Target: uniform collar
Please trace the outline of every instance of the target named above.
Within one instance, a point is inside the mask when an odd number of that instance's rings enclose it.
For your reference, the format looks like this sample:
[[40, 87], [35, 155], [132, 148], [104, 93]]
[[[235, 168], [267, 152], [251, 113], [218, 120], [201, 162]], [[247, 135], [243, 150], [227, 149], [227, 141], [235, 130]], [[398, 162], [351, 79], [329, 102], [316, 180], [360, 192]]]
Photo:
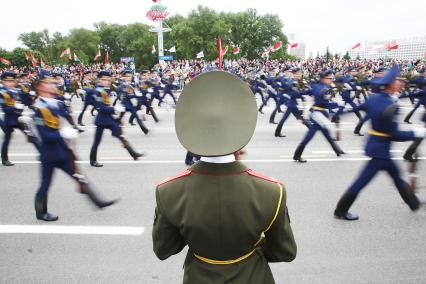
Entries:
[[212, 163], [206, 162], [201, 160], [194, 164], [191, 169], [194, 173], [198, 174], [207, 175], [229, 175], [240, 174], [248, 170], [248, 169], [245, 165], [238, 161], [234, 161], [229, 163]]
[[215, 157], [201, 157], [201, 161], [207, 162], [210, 163], [218, 163], [216, 164], [230, 163], [235, 161], [235, 157], [234, 154], [230, 154], [230, 155]]

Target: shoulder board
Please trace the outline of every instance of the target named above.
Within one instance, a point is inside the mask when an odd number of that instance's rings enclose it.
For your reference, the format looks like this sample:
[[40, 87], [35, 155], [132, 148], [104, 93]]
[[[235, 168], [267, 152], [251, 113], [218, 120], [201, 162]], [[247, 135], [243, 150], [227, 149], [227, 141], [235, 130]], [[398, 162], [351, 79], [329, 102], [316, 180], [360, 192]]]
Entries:
[[246, 172], [250, 175], [264, 180], [270, 181], [276, 183], [282, 184], [282, 182], [278, 180], [264, 175], [256, 172], [250, 169], [249, 168]]
[[175, 176], [169, 177], [163, 180], [159, 183], [158, 182], [158, 186], [180, 178], [190, 175], [192, 171], [189, 169], [187, 169], [187, 170]]

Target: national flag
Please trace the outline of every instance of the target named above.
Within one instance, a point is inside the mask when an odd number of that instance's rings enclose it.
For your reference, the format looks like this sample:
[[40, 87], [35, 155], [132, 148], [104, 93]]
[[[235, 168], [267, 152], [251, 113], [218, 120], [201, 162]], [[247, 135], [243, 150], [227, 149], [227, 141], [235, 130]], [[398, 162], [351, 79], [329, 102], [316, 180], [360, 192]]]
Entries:
[[101, 52], [99, 47], [98, 50], [94, 58], [95, 62], [96, 61], [101, 57]]
[[283, 44], [282, 41], [278, 41], [271, 49], [272, 52], [274, 52], [278, 50], [282, 47]]
[[156, 53], [156, 50], [155, 45], [152, 45], [151, 49], [151, 53], [154, 54]]
[[157, 0], [151, 0], [156, 3], [157, 3]]
[[240, 51], [239, 47], [235, 47], [234, 49], [233, 47], [232, 53], [235, 55], [240, 53]]
[[360, 47], [361, 47], [361, 43], [360, 42], [356, 44], [352, 47], [352, 50], [356, 49]]
[[387, 43], [385, 48], [387, 51], [394, 50], [398, 49], [399, 47], [399, 45], [395, 42], [397, 41], [394, 41]]
[[105, 53], [104, 64], [108, 64], [109, 60], [109, 55], [107, 50]]
[[30, 57], [28, 53], [26, 51], [24, 55], [26, 60], [29, 61], [30, 59]]
[[292, 43], [291, 45], [290, 43], [290, 48], [297, 48], [298, 47], [298, 43]]
[[11, 61], [6, 59], [2, 57], [0, 57], [0, 62], [6, 65], [11, 65]]
[[223, 49], [222, 50], [222, 58], [228, 51], [228, 46], [227, 46]]
[[170, 48], [169, 51], [171, 53], [176, 53], [176, 47], [174, 46]]
[[67, 48], [61, 53], [60, 58], [62, 58], [66, 55], [68, 55], [68, 58], [71, 59], [71, 52], [70, 48]]
[[196, 54], [198, 55], [197, 56], [196, 55], [197, 59], [204, 58], [204, 52], [202, 51]]
[[42, 69], [46, 69], [47, 66], [41, 57], [40, 60], [40, 65]]
[[80, 62], [80, 60], [77, 56], [75, 52], [74, 55], [74, 61], [76, 62]]
[[221, 39], [219, 34], [217, 40], [218, 57], [218, 69], [221, 70], [222, 70], [222, 61], [223, 57], [222, 50], [222, 44]]

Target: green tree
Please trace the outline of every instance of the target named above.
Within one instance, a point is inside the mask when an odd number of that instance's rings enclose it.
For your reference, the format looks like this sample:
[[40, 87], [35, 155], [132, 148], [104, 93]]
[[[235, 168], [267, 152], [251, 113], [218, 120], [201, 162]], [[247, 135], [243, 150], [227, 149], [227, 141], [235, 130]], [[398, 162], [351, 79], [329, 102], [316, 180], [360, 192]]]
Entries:
[[348, 51], [347, 51], [343, 57], [344, 60], [350, 60], [351, 58]]

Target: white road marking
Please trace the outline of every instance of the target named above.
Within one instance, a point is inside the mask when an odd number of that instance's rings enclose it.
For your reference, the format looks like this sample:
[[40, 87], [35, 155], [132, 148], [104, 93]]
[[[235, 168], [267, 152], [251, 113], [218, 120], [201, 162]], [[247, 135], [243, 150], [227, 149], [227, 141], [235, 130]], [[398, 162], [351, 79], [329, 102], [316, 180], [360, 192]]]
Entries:
[[88, 235], [142, 235], [144, 231], [145, 227], [124, 227], [92, 226], [76, 226], [34, 225], [0, 225], [0, 234], [65, 234]]
[[[314, 151], [316, 150], [312, 151], [311, 152], [311, 153], [316, 154], [334, 154], [334, 151], [330, 150], [322, 150]], [[351, 154], [362, 154], [366, 151], [362, 150], [344, 150], [346, 153]], [[391, 153], [401, 153], [404, 151], [402, 150], [390, 150]]]
[[[144, 160], [134, 161], [129, 159], [128, 161], [122, 160], [114, 160], [104, 161], [100, 160], [99, 162], [105, 164], [184, 164], [183, 159], [179, 160]], [[372, 158], [366, 157], [360, 157], [358, 158], [317, 158], [309, 159], [309, 161], [314, 162], [330, 162], [339, 161], [343, 162], [358, 161], [367, 161]], [[291, 159], [248, 159], [246, 160], [241, 160], [241, 162], [256, 163], [282, 163], [295, 162]], [[14, 161], [15, 164], [39, 164], [39, 161]], [[77, 161], [78, 164], [89, 164], [89, 161]], [[418, 160], [426, 160], [426, 157], [419, 157]], [[392, 158], [392, 160], [403, 160], [403, 158]], [[323, 157], [322, 155], [318, 157]]]

